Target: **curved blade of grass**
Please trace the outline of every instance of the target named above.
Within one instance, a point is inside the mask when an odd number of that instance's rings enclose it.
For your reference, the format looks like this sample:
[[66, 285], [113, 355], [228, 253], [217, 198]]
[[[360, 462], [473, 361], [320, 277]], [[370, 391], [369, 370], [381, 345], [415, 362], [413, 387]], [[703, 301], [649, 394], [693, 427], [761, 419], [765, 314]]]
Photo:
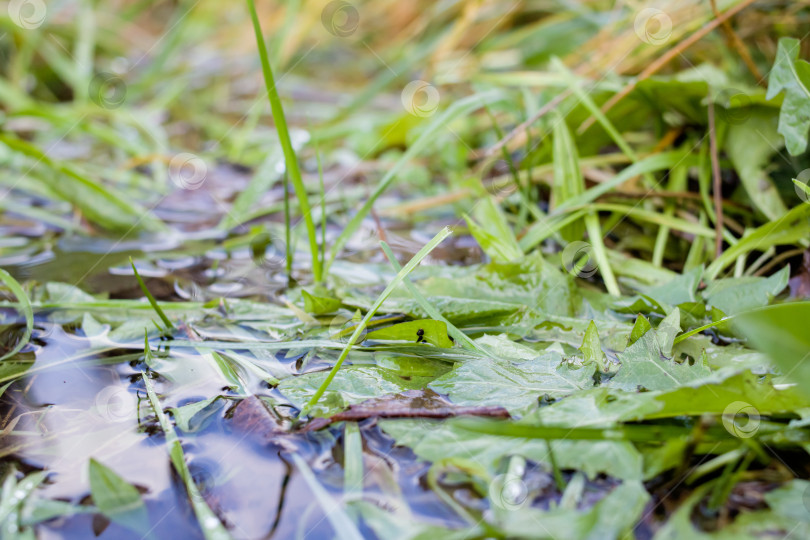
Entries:
[[398, 273], [376, 300], [360, 323], [356, 328], [335, 364], [319, 388], [301, 411], [301, 416], [307, 414], [317, 403], [333, 380], [349, 352], [367, 326], [370, 320], [394, 289], [403, 282], [406, 278], [422, 260], [446, 238], [451, 234], [450, 228], [445, 227], [412, 258]]
[[744, 236], [734, 245], [730, 247], [709, 265], [706, 271], [705, 277], [710, 280], [715, 279], [720, 272], [737, 259], [740, 255], [744, 255], [754, 250], [763, 250], [775, 245], [791, 244], [805, 241], [810, 233], [810, 224], [807, 217], [810, 216], [810, 204], [803, 203], [793, 208], [777, 221], [769, 222], [755, 229]]
[[280, 97], [277, 90], [271, 66], [269, 61], [265, 42], [256, 10], [254, 0], [246, 0], [248, 5], [257, 43], [263, 75], [273, 117], [284, 154], [287, 173], [288, 173], [298, 200], [300, 210], [306, 225], [312, 259], [313, 278], [316, 283], [322, 281], [323, 274], [318, 251], [318, 245], [315, 225], [313, 219], [305, 185], [304, 185], [296, 156], [289, 133]]
[[683, 333], [674, 338], [673, 345], [677, 344], [682, 341], [688, 338], [705, 330], [726, 322], [735, 318], [735, 315], [731, 315], [717, 320]]
[[185, 484], [194, 511], [206, 540], [229, 540], [231, 537], [223, 525], [206, 503], [195, 483], [186, 463], [181, 443], [171, 423], [166, 416], [161, 406], [151, 381], [143, 372], [142, 377], [149, 400], [161, 427], [164, 432], [172, 463]]
[[[406, 275], [403, 283], [413, 297], [432, 319], [444, 322], [447, 326], [449, 334], [466, 348], [472, 350], [484, 353], [479, 346], [442, 315], [418, 290]], [[385, 254], [395, 271], [400, 272], [401, 268], [389, 245], [382, 240], [381, 245]]]
[[175, 329], [175, 327], [159, 305], [154, 297], [148, 289], [138, 272], [131, 257], [129, 258], [130, 262], [136, 278], [141, 289], [147, 298], [150, 304], [166, 326], [167, 329]]
[[22, 312], [26, 321], [26, 329], [23, 336], [11, 351], [0, 357], [0, 362], [17, 354], [28, 342], [32, 333], [34, 320], [32, 307], [28, 298], [23, 288], [7, 271], [0, 269], [0, 279], [11, 291], [17, 298]]
[[433, 136], [441, 129], [458, 117], [469, 114], [482, 106], [502, 100], [506, 97], [501, 91], [492, 91], [467, 97], [456, 102], [432, 120], [418, 138], [382, 178], [374, 191], [346, 226], [334, 243], [326, 271], [351, 236], [358, 228], [371, 209], [376, 200], [389, 186], [409, 161], [430, 146], [433, 141]]
[[527, 251], [558, 231], [561, 226], [571, 222], [571, 218], [565, 215], [569, 214], [580, 216], [591, 211], [608, 211], [623, 215], [627, 215], [640, 220], [703, 237], [714, 238], [715, 231], [700, 223], [694, 223], [662, 213], [641, 209], [637, 207], [622, 204], [610, 203], [587, 203], [581, 207], [567, 207], [562, 212], [559, 208], [555, 211], [555, 215], [549, 217], [547, 221], [534, 223], [520, 242], [523, 249]]
[[601, 275], [607, 290], [612, 296], [620, 296], [621, 292], [609, 261], [603, 239], [602, 229], [596, 212], [592, 212], [585, 216], [585, 222], [586, 228], [598, 269]]

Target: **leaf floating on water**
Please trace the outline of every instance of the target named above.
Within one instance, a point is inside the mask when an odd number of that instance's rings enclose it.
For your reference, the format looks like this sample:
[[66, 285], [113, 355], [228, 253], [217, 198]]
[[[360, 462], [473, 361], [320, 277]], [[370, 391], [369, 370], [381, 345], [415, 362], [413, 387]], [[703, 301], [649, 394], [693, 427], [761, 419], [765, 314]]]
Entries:
[[366, 340], [375, 340], [380, 341], [384, 340], [418, 342], [426, 342], [436, 346], [444, 348], [453, 348], [454, 342], [449, 338], [446, 323], [439, 321], [428, 319], [400, 323], [384, 328], [367, 333], [365, 337]]
[[109, 468], [92, 458], [89, 462], [89, 477], [93, 501], [99, 511], [112, 521], [141, 534], [145, 534], [149, 529], [149, 517], [145, 506], [137, 489]]

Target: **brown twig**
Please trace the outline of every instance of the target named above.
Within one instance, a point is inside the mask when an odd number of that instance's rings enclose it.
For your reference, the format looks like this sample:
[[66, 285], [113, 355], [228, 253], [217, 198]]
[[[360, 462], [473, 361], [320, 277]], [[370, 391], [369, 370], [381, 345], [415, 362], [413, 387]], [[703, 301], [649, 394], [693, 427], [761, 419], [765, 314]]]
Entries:
[[[724, 22], [746, 8], [756, 0], [742, 0], [742, 2], [715, 18], [654, 61], [620, 91], [612, 96], [602, 107], [602, 112], [606, 114], [616, 104], [632, 92], [638, 83], [656, 73], [671, 61]], [[578, 129], [578, 133], [584, 133], [596, 120], [590, 116]]]
[[719, 161], [715, 127], [715, 111], [713, 101], [709, 100], [708, 109], [709, 134], [711, 162], [713, 182], [713, 193], [715, 216], [715, 228], [716, 232], [715, 245], [716, 256], [719, 257], [722, 253], [723, 212], [722, 203], [721, 180]]
[[462, 416], [469, 416], [499, 418], [509, 418], [510, 416], [507, 410], [498, 406], [465, 407], [459, 406], [449, 406], [436, 409], [426, 408], [415, 408], [403, 407], [387, 410], [377, 410], [354, 406], [344, 411], [327, 418], [317, 418], [308, 423], [302, 431], [314, 431], [322, 429], [330, 424], [342, 421], [360, 421], [372, 418], [391, 418], [444, 419]]

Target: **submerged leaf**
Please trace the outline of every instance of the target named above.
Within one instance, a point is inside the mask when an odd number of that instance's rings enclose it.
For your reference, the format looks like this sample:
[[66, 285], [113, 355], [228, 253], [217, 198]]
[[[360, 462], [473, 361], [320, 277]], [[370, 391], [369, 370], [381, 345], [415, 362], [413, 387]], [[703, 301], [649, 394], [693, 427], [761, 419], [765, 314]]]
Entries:
[[136, 532], [143, 534], [149, 529], [148, 514], [145, 506], [137, 489], [110, 469], [92, 458], [89, 462], [89, 474], [91, 490], [94, 504], [109, 519]]

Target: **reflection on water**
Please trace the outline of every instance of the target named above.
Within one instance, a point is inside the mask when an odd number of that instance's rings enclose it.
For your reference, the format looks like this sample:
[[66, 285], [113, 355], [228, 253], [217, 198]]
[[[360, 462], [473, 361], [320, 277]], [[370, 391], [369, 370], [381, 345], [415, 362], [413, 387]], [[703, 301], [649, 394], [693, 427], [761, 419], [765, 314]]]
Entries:
[[[92, 457], [116, 472], [140, 491], [149, 513], [151, 534], [158, 538], [170, 535], [186, 538], [202, 537], [183, 483], [171, 465], [165, 441], [145, 393], [140, 374], [147, 366], [135, 342], [113, 344], [103, 336], [86, 337], [81, 330], [69, 331], [57, 324], [40, 323], [27, 353], [36, 357], [27, 374], [13, 383], [0, 400], [0, 414], [5, 424], [17, 418], [13, 432], [0, 442], [4, 464], [14, 463], [21, 471], [47, 470], [49, 479], [38, 491], [42, 497], [70, 502], [75, 505], [92, 504], [87, 464]], [[279, 394], [257, 379], [246, 384], [255, 395], [247, 398], [233, 394], [219, 372], [202, 355], [178, 349], [167, 356], [155, 353], [152, 363], [162, 406], [167, 410], [214, 396], [222, 396], [178, 433], [191, 474], [203, 498], [236, 538], [330, 537], [334, 535], [328, 517], [290, 456], [294, 453], [304, 458], [322, 487], [338, 502], [344, 500], [343, 423], [317, 432], [293, 432], [289, 407], [275, 407]], [[423, 483], [429, 465], [416, 459], [409, 449], [393, 446], [393, 441], [381, 432], [373, 419], [360, 423], [365, 476], [363, 498], [384, 507], [394, 501], [406, 501], [415, 516], [436, 524], [459, 526], [463, 523]], [[37, 527], [39, 538], [73, 538], [77, 537], [132, 538], [142, 537], [99, 515], [81, 514], [49, 520]], [[298, 357], [285, 358], [293, 372]], [[370, 530], [363, 528], [363, 535], [375, 536]]]

